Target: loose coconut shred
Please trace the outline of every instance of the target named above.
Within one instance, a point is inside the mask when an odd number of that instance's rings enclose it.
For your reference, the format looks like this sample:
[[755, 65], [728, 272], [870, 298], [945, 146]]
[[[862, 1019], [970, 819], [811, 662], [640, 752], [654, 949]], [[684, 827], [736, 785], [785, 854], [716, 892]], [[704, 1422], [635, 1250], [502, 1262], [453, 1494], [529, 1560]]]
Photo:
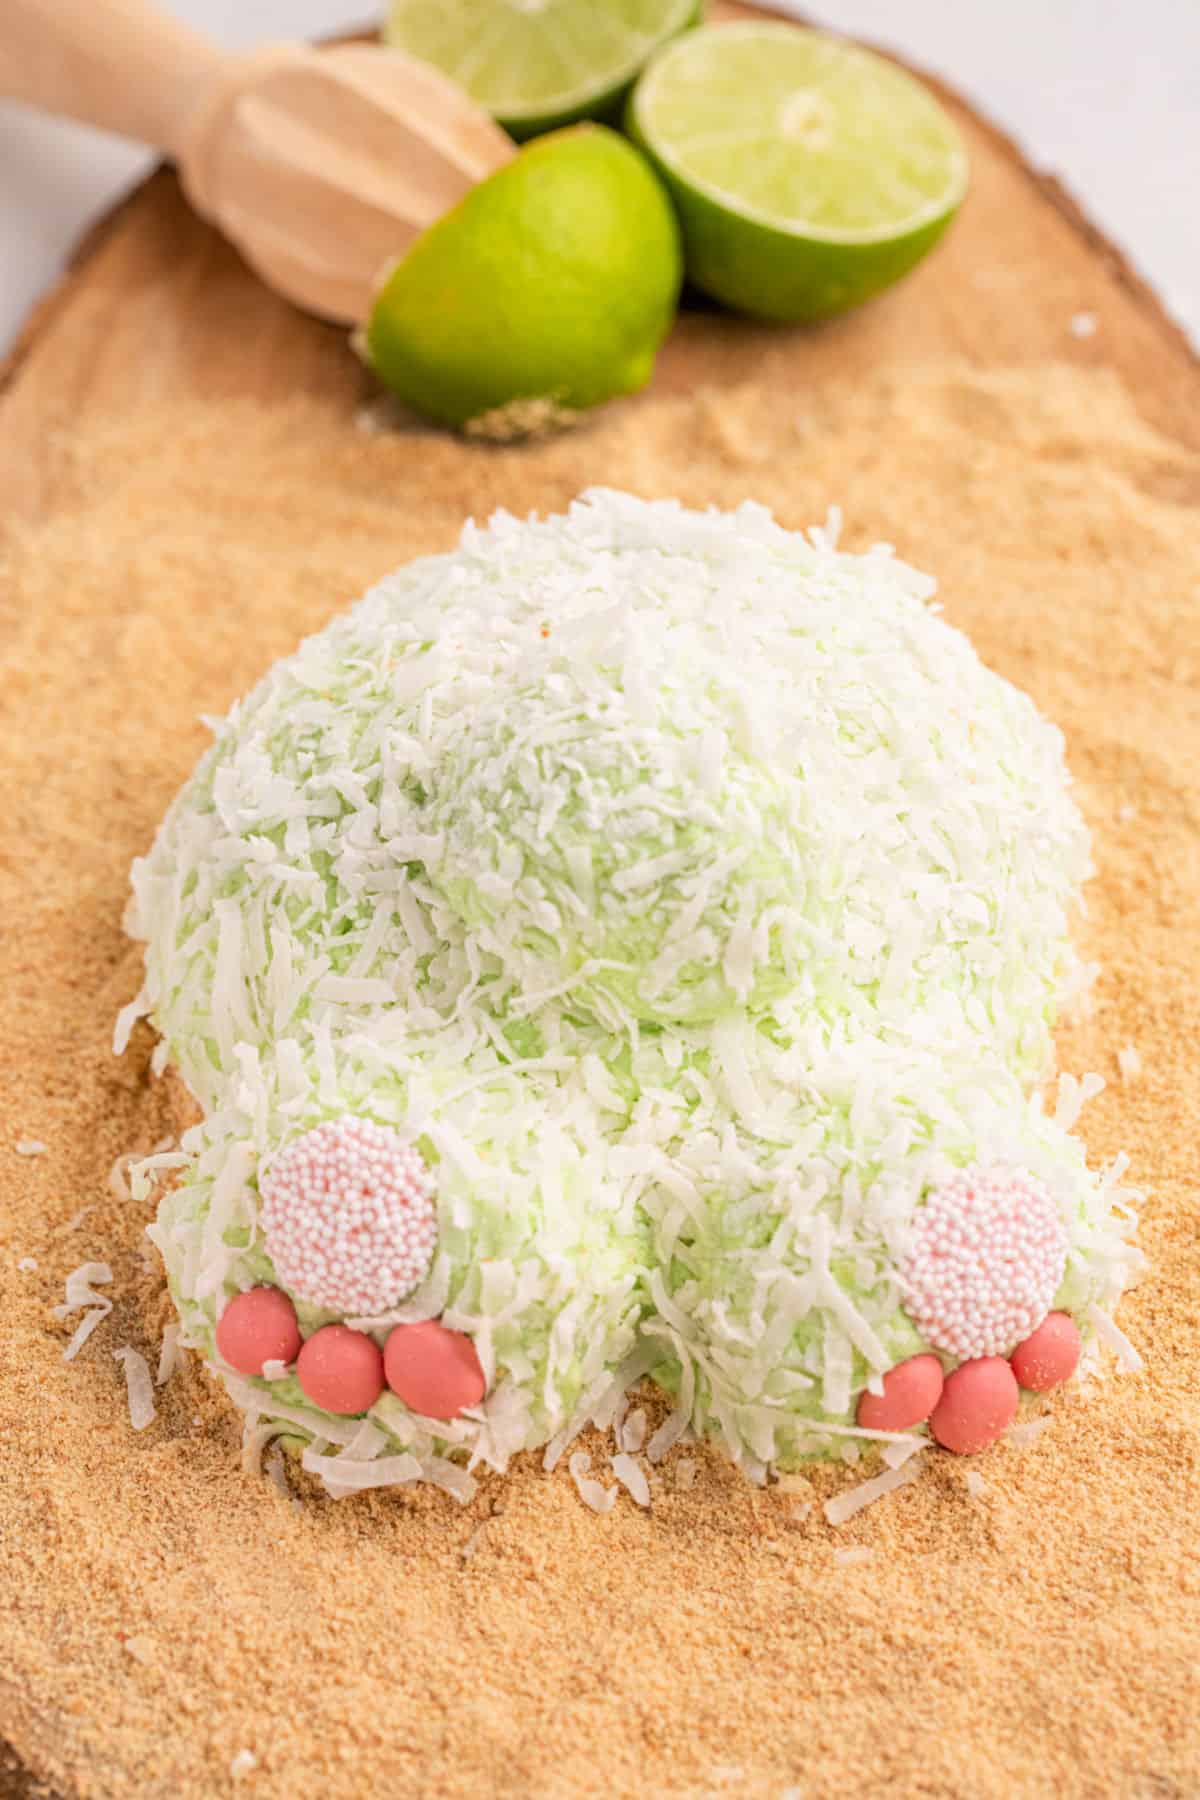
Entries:
[[171, 1377], [180, 1364], [180, 1344], [181, 1326], [177, 1321], [168, 1324], [164, 1329], [161, 1342], [159, 1361], [155, 1380], [157, 1386], [163, 1386]]
[[838, 1526], [846, 1523], [864, 1509], [887, 1494], [915, 1480], [920, 1472], [917, 1464], [910, 1462], [900, 1468], [887, 1471], [850, 1490], [841, 1493], [824, 1503], [823, 1510], [829, 1525]]
[[66, 1277], [66, 1300], [53, 1308], [55, 1318], [64, 1319], [80, 1309], [88, 1308], [63, 1352], [63, 1360], [69, 1362], [77, 1356], [95, 1330], [112, 1310], [112, 1300], [98, 1291], [98, 1287], [112, 1283], [112, 1270], [106, 1263], [88, 1262], [79, 1266]]
[[648, 1508], [650, 1504], [650, 1489], [645, 1471], [632, 1455], [623, 1452], [612, 1457], [610, 1465], [615, 1476], [639, 1506]]
[[132, 1347], [124, 1346], [113, 1351], [114, 1359], [123, 1364], [126, 1381], [128, 1406], [131, 1425], [135, 1431], [141, 1431], [152, 1423], [156, 1415], [153, 1384], [148, 1363], [143, 1355]]
[[578, 1450], [569, 1457], [568, 1468], [578, 1493], [585, 1505], [595, 1512], [602, 1514], [609, 1512], [615, 1504], [619, 1490], [615, 1487], [607, 1487], [588, 1475], [591, 1465], [590, 1455]]

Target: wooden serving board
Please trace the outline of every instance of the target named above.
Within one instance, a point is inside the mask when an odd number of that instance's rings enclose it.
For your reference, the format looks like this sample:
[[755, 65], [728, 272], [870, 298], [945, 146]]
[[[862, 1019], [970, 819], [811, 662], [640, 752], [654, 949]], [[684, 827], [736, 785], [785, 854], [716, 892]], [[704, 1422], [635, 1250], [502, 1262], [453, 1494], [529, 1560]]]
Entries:
[[[660, 359], [655, 388], [661, 393], [744, 380], [782, 341], [792, 387], [838, 375], [850, 378], [955, 356], [986, 370], [1062, 360], [1118, 373], [1148, 420], [1189, 446], [1200, 444], [1196, 354], [1153, 293], [1053, 176], [1032, 169], [1013, 142], [942, 83], [925, 76], [962, 126], [972, 155], [970, 203], [935, 259], [883, 303], [816, 330], [788, 334], [710, 313], [684, 315]], [[251, 278], [235, 254], [185, 207], [172, 172], [162, 169], [86, 237], [65, 280], [40, 304], [0, 370], [0, 391], [7, 389], [0, 457], [7, 515], [49, 513], [55, 503], [55, 459], [48, 449], [57, 427], [93, 416], [109, 419], [151, 402], [179, 407], [225, 395], [270, 401], [302, 391], [335, 405], [352, 404], [364, 384], [341, 333], [300, 316]], [[1069, 321], [1103, 303], [1103, 329], [1092, 338], [1072, 338]]]
[[[523, 449], [470, 446], [412, 423], [368, 435], [358, 414], [370, 390], [343, 337], [276, 301], [186, 208], [172, 174], [161, 170], [89, 238], [0, 371], [0, 736], [6, 829], [0, 836], [0, 975], [6, 1000], [0, 1135], [0, 1640], [0, 1794], [203, 1796], [227, 1791], [235, 1753], [254, 1751], [249, 1794], [831, 1794], [1178, 1796], [1200, 1793], [1197, 1324], [1197, 1093], [1184, 1046], [1200, 1041], [1198, 892], [1200, 369], [1156, 299], [1061, 189], [958, 96], [942, 91], [971, 149], [972, 195], [943, 247], [899, 289], [857, 314], [815, 331], [768, 330], [700, 309], [684, 312], [647, 396], [610, 408], [563, 440]], [[665, 1470], [648, 1515], [624, 1501], [603, 1520], [584, 1513], [566, 1475], [523, 1466], [462, 1514], [440, 1495], [289, 1504], [238, 1467], [236, 1424], [193, 1368], [168, 1382], [149, 1432], [129, 1432], [115, 1346], [153, 1347], [166, 1312], [159, 1275], [138, 1254], [143, 1217], [108, 1188], [112, 1158], [174, 1127], [178, 1095], [148, 1075], [149, 1032], [119, 1064], [108, 1053], [112, 1014], [138, 987], [137, 957], [119, 933], [126, 872], [205, 740], [199, 725], [371, 579], [413, 552], [447, 546], [464, 515], [558, 505], [592, 479], [703, 503], [761, 498], [796, 525], [844, 503], [854, 545], [882, 536], [941, 576], [948, 615], [1062, 724], [1098, 850], [1088, 938], [1104, 968], [1095, 1015], [1062, 1034], [1066, 1066], [1099, 1068], [1111, 1085], [1086, 1117], [1095, 1156], [1126, 1146], [1152, 1195], [1142, 1229], [1153, 1272], [1120, 1314], [1148, 1355], [1147, 1373], [1058, 1399], [1037, 1449], [989, 1453], [980, 1500], [948, 1457], [839, 1534], [776, 1493], [756, 1494], [701, 1450], [694, 1490]], [[51, 1310], [66, 1271], [88, 1256], [111, 1261], [117, 1310], [70, 1369]], [[332, 1693], [295, 1650], [307, 1631], [343, 1674]], [[1122, 1086], [1114, 1053], [1133, 1044], [1144, 1073]], [[839, 1561], [843, 1545], [869, 1550], [870, 1567]], [[45, 1140], [43, 1157], [16, 1156], [22, 1136]]]

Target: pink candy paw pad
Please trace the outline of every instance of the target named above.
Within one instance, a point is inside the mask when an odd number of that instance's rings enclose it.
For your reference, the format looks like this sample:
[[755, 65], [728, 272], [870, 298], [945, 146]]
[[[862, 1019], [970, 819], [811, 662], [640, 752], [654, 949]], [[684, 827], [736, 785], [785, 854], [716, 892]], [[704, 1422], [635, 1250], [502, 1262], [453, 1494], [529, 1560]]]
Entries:
[[216, 1349], [223, 1360], [241, 1375], [262, 1376], [268, 1363], [293, 1366], [298, 1385], [313, 1404], [336, 1415], [368, 1412], [388, 1386], [413, 1412], [445, 1421], [482, 1402], [488, 1383], [471, 1339], [435, 1320], [393, 1327], [382, 1350], [371, 1335], [342, 1322], [324, 1325], [303, 1341], [292, 1297], [352, 1317], [385, 1313], [420, 1284], [430, 1268], [437, 1234], [432, 1175], [416, 1150], [391, 1128], [352, 1116], [322, 1123], [289, 1145], [263, 1174], [261, 1219], [265, 1247], [282, 1286], [260, 1286], [233, 1297], [216, 1326]]
[[909, 1315], [930, 1344], [961, 1362], [1006, 1355], [1045, 1320], [1065, 1271], [1068, 1241], [1054, 1201], [1042, 1183], [1026, 1172], [972, 1168], [959, 1172], [933, 1192], [915, 1218], [912, 1242], [900, 1270]]
[[1026, 1172], [971, 1168], [961, 1172], [934, 1191], [916, 1219], [912, 1243], [901, 1269], [910, 1315], [928, 1341], [959, 1365], [945, 1376], [937, 1355], [925, 1352], [900, 1363], [883, 1377], [881, 1394], [863, 1393], [858, 1406], [858, 1424], [869, 1431], [904, 1431], [927, 1421], [938, 1444], [959, 1454], [972, 1454], [993, 1444], [1015, 1419], [1021, 1388], [1044, 1393], [1069, 1378], [1078, 1364], [1082, 1340], [1070, 1316], [1048, 1311], [1066, 1268], [1067, 1238], [1050, 1194], [1040, 1182]]
[[324, 1122], [290, 1144], [265, 1170], [262, 1180], [261, 1222], [265, 1246], [281, 1285], [300, 1300], [349, 1317], [384, 1313], [418, 1286], [429, 1271], [437, 1236], [432, 1176], [418, 1152], [392, 1128], [352, 1116]]

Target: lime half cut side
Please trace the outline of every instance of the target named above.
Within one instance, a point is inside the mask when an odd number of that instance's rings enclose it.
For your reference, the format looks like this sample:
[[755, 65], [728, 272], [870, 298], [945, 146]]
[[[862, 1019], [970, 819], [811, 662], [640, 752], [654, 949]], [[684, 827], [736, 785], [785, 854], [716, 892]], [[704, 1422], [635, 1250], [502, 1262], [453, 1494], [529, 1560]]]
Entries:
[[777, 321], [817, 320], [845, 310], [878, 292], [912, 268], [939, 238], [965, 196], [967, 153], [953, 121], [922, 84], [883, 58], [824, 33], [783, 23], [762, 22], [704, 27], [665, 47], [645, 70], [630, 100], [629, 129], [654, 160], [672, 192], [681, 217], [689, 274], [696, 285], [736, 310]]
[[696, 20], [699, 0], [392, 0], [383, 33], [388, 43], [441, 68], [516, 138], [522, 139], [582, 118], [610, 116], [646, 62], [663, 44]]

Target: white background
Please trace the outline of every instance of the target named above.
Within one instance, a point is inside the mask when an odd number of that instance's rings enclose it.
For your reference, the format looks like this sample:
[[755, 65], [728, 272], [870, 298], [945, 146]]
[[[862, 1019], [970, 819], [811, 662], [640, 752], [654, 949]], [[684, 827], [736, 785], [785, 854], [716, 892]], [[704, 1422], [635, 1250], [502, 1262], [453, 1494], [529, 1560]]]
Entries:
[[[1155, 285], [1170, 311], [1200, 343], [1200, 0], [811, 0], [805, 11], [836, 28], [894, 46], [916, 63], [944, 76], [1018, 138], [1037, 164], [1059, 172], [1092, 216]], [[38, 293], [53, 280], [82, 227], [137, 177], [147, 164], [144, 156], [108, 137], [37, 117], [10, 102], [0, 101], [0, 354]], [[230, 46], [286, 36], [304, 36], [362, 25], [366, 0], [173, 0], [172, 10]], [[0, 0], [0, 35], [4, 29], [4, 0]]]

